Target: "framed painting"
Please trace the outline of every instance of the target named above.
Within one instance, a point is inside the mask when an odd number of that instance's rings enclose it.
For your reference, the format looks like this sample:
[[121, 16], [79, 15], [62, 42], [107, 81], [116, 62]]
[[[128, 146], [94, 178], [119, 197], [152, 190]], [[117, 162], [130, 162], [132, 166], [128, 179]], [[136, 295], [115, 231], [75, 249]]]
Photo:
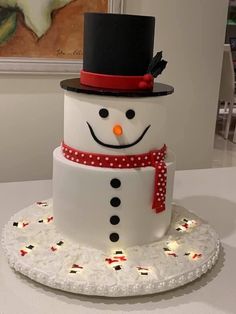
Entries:
[[83, 12], [104, 12], [121, 13], [123, 10], [123, 0], [36, 0], [0, 0], [0, 73], [19, 73], [30, 74], [34, 73], [41, 74], [73, 74], [78, 73], [82, 66], [83, 50]]

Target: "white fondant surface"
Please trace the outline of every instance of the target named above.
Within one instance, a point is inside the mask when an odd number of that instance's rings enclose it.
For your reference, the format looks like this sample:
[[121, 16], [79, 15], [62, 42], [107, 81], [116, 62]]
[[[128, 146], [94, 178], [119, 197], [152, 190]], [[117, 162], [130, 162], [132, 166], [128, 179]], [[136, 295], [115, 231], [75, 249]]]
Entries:
[[[124, 155], [145, 153], [153, 149], [161, 148], [166, 141], [166, 97], [127, 98], [121, 97], [109, 97], [93, 95], [80, 94], [66, 91], [64, 101], [64, 140], [66, 144], [74, 148], [82, 151], [105, 154], [116, 154]], [[87, 122], [91, 125], [98, 139], [107, 144], [120, 145], [133, 143], [142, 134], [146, 127], [150, 125], [150, 127], [141, 141], [137, 144], [129, 148], [119, 149], [108, 148], [98, 144], [94, 140], [91, 135], [88, 127]], [[113, 132], [113, 127], [118, 124], [123, 128], [123, 135], [118, 137]], [[108, 118], [101, 118], [98, 111], [102, 108], [106, 108], [109, 112]], [[126, 111], [130, 109], [135, 110], [135, 117], [127, 120]]]
[[[122, 269], [115, 270], [112, 264], [108, 264], [106, 259], [113, 256], [114, 252], [104, 253], [103, 251], [85, 247], [66, 238], [64, 234], [59, 233], [52, 219], [49, 223], [39, 223], [42, 219], [46, 220], [53, 215], [52, 201], [50, 199], [47, 206], [34, 204], [20, 211], [12, 217], [3, 230], [2, 244], [11, 267], [34, 280], [48, 286], [58, 289], [81, 294], [115, 297], [150, 294], [172, 289], [192, 281], [199, 277], [210, 269], [216, 262], [219, 251], [219, 242], [217, 234], [211, 226], [192, 213], [183, 208], [174, 206], [171, 223], [167, 233], [161, 240], [154, 243], [142, 246], [136, 246], [123, 251], [126, 260], [119, 263]], [[176, 227], [182, 224], [184, 217], [197, 223], [192, 227], [181, 232], [176, 231]], [[24, 221], [29, 223], [24, 229], [13, 226], [14, 222]], [[22, 256], [19, 251], [30, 245], [34, 246], [26, 255]], [[63, 245], [53, 252], [50, 248], [62, 239]], [[166, 254], [165, 247], [172, 247], [176, 256]], [[74, 264], [81, 266], [77, 273], [70, 273]], [[147, 269], [147, 275], [143, 275], [136, 267], [142, 267]], [[196, 259], [193, 254], [199, 254]]]
[[[76, 163], [65, 158], [62, 153], [60, 147], [54, 151], [53, 188], [53, 197], [55, 222], [57, 230], [74, 241], [86, 246], [104, 250], [121, 247], [125, 248], [136, 245], [140, 245], [154, 242], [163, 237], [169, 225], [171, 217], [171, 207], [175, 166], [174, 157], [170, 152], [167, 159], [167, 179], [166, 210], [157, 214], [152, 206], [154, 187], [154, 178], [155, 168], [151, 167], [124, 169], [113, 169], [88, 166]], [[121, 205], [117, 207], [111, 207], [110, 200], [114, 197], [118, 197], [121, 201]], [[115, 189], [110, 185], [110, 181], [115, 178], [119, 179], [121, 183], [120, 187]], [[110, 216], [116, 215], [120, 218], [120, 222], [116, 225], [110, 224]], [[119, 241], [114, 243], [110, 241], [109, 237], [111, 233], [117, 233], [119, 236]]]

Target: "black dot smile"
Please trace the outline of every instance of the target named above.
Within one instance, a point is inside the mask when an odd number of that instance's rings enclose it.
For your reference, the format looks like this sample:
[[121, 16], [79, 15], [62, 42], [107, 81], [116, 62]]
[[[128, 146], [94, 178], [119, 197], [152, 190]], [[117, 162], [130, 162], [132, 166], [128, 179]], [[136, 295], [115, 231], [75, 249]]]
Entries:
[[118, 149], [128, 148], [133, 146], [140, 142], [143, 138], [150, 127], [152, 125], [147, 126], [139, 137], [133, 142], [129, 144], [119, 145], [108, 144], [103, 142], [96, 136], [94, 131], [90, 124], [87, 122], [86, 122], [89, 128], [91, 134], [94, 140], [99, 144], [105, 147], [111, 148]]

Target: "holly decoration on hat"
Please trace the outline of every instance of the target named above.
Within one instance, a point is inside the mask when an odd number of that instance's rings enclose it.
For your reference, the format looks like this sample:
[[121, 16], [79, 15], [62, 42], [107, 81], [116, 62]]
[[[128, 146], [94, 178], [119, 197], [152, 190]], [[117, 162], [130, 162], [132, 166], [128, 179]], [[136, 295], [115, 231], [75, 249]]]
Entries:
[[148, 67], [147, 73], [149, 73], [155, 78], [162, 73], [165, 68], [166, 68], [167, 62], [167, 61], [162, 59], [162, 51], [158, 52], [157, 52], [155, 56], [153, 58]]
[[139, 83], [139, 88], [141, 89], [145, 89], [152, 88], [153, 86], [153, 81], [157, 76], [161, 74], [166, 67], [167, 63], [167, 61], [162, 59], [162, 51], [160, 51], [154, 56], [150, 63], [148, 67], [147, 72]]

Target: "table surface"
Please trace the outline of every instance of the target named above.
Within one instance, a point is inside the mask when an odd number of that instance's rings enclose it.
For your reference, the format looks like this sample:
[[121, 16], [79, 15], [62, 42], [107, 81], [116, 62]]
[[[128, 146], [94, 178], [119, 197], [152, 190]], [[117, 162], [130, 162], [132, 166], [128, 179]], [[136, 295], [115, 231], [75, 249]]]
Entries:
[[[210, 223], [217, 231], [221, 239], [222, 247], [218, 262], [212, 270], [202, 277], [194, 282], [175, 290], [150, 296], [114, 299], [76, 295], [52, 289], [37, 283], [13, 271], [8, 265], [5, 257], [0, 248], [0, 314], [39, 314], [110, 313], [169, 313], [173, 314], [180, 313], [203, 314], [236, 313], [236, 273], [235, 269], [236, 263], [236, 168], [219, 168], [200, 170], [177, 171], [175, 179], [174, 199], [175, 203], [179, 204], [192, 211]], [[38, 200], [50, 198], [52, 193], [51, 181], [30, 181], [32, 182], [0, 183], [0, 230], [14, 213]]]

